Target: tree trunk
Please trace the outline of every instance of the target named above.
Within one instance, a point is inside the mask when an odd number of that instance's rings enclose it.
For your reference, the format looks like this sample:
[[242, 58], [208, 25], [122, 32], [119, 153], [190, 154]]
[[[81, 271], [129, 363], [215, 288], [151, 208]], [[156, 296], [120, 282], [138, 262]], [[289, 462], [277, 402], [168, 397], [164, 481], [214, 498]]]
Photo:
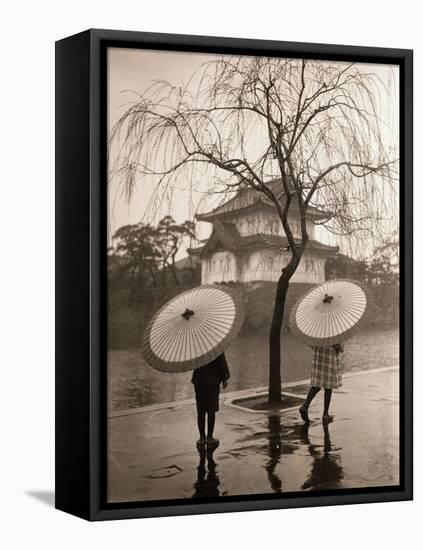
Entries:
[[166, 265], [164, 261], [162, 264], [162, 286], [164, 287], [168, 286], [166, 284]]
[[179, 280], [177, 274], [176, 268], [175, 265], [175, 255], [177, 254], [173, 254], [172, 257], [172, 272], [175, 284], [177, 285], [175, 286], [179, 286]]
[[157, 288], [155, 287], [159, 286], [157, 284], [157, 280], [156, 275], [154, 271], [151, 267], [148, 267], [148, 270], [151, 276], [153, 287]]
[[281, 403], [281, 333], [284, 314], [285, 301], [289, 285], [290, 277], [284, 269], [277, 283], [276, 295], [269, 338], [269, 389], [268, 398], [269, 402], [277, 403]]

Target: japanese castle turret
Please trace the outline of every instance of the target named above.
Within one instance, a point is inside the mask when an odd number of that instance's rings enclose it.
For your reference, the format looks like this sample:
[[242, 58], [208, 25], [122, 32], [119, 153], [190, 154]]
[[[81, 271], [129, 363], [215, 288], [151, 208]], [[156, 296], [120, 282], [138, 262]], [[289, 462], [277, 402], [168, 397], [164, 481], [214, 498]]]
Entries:
[[[283, 268], [291, 257], [286, 236], [274, 205], [261, 193], [250, 188], [245, 188], [238, 191], [234, 197], [211, 211], [197, 215], [198, 220], [212, 224], [212, 232], [204, 246], [189, 251], [190, 255], [199, 256], [201, 263], [201, 284], [207, 284], [225, 282], [237, 282], [248, 283], [260, 281], [277, 281]], [[328, 213], [322, 212], [310, 206], [307, 210], [307, 230], [310, 238], [301, 261], [291, 281], [299, 283], [322, 283], [325, 279], [325, 262], [327, 258], [336, 255], [340, 249], [336, 246], [330, 246], [315, 240], [315, 224], [328, 217]], [[301, 239], [300, 221], [298, 204], [293, 201], [290, 207], [288, 221], [295, 238]], [[269, 184], [277, 193], [281, 186], [280, 180], [274, 180]]]

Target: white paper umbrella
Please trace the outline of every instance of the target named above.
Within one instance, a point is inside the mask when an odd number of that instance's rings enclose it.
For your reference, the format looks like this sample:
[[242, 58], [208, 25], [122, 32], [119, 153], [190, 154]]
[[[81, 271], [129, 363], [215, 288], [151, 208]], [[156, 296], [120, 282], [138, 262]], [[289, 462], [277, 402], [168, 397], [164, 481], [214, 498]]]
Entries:
[[220, 355], [238, 334], [244, 319], [244, 309], [242, 301], [237, 292], [224, 286], [216, 285], [203, 285], [189, 290], [178, 295], [165, 304], [153, 317], [146, 329], [142, 341], [142, 348], [143, 354], [148, 363], [158, 370], [168, 372], [177, 372], [191, 370], [205, 365]]
[[331, 345], [342, 342], [358, 331], [364, 319], [367, 303], [366, 294], [361, 284], [355, 281], [338, 279], [326, 282], [309, 290], [300, 298], [291, 311], [289, 324], [292, 334], [305, 343], [312, 345]]

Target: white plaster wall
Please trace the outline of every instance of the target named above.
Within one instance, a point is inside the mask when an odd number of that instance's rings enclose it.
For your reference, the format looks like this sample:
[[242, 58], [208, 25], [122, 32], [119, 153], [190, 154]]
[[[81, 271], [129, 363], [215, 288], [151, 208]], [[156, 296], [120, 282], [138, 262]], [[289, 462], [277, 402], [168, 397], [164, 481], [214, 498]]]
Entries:
[[[285, 235], [282, 225], [277, 215], [269, 211], [264, 210], [259, 212], [252, 212], [246, 215], [237, 217], [232, 220], [241, 236], [253, 235], [259, 233], [279, 235]], [[300, 225], [298, 216], [293, 215], [289, 217], [289, 222], [294, 235], [294, 236], [299, 238], [301, 236]], [[307, 228], [310, 239], [314, 239], [314, 225], [311, 220], [307, 220]]]
[[292, 279], [293, 282], [316, 283], [320, 283], [324, 282], [325, 278], [325, 261], [322, 257], [312, 254], [305, 254], [302, 259]]
[[202, 273], [202, 284], [208, 284], [222, 282], [237, 281], [237, 270], [236, 257], [232, 252], [226, 251], [219, 252], [216, 252], [206, 259], [203, 259], [201, 263]]
[[[252, 252], [243, 267], [241, 281], [244, 282], [251, 282], [259, 280], [270, 281], [277, 281], [283, 268], [288, 262], [290, 257], [288, 252], [277, 252], [270, 249], [263, 249]], [[293, 282], [300, 282], [319, 283], [324, 281], [324, 259], [315, 255], [305, 254], [292, 279]]]
[[[233, 281], [240, 282], [269, 281], [277, 281], [283, 268], [288, 262], [290, 257], [288, 252], [280, 252], [270, 249], [256, 250], [237, 258], [230, 252], [217, 252], [202, 261], [202, 283], [207, 284]], [[324, 281], [324, 258], [311, 254], [305, 254], [302, 259], [293, 277], [291, 282], [320, 283]]]

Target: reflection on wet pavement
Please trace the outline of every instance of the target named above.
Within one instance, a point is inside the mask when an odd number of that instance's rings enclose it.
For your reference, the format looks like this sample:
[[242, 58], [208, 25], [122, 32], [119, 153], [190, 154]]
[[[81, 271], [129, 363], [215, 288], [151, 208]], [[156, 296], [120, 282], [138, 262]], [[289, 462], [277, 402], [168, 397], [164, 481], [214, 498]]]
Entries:
[[195, 403], [188, 403], [172, 410], [165, 408], [111, 418], [109, 424], [109, 441], [108, 486], [110, 502], [123, 502], [183, 498], [219, 498], [227, 496], [273, 493], [284, 495], [289, 492], [387, 486], [396, 486], [399, 482], [399, 378], [397, 369], [363, 374], [344, 379], [344, 393], [334, 392], [332, 407], [335, 418], [332, 424], [322, 424], [322, 400], [318, 396], [310, 409], [311, 424], [303, 425], [297, 409], [268, 414], [250, 413], [223, 403], [218, 414], [216, 430], [221, 446], [212, 453], [198, 453], [196, 446], [197, 432]]
[[217, 497], [221, 495], [219, 488], [220, 482], [216, 466], [217, 465], [213, 457], [214, 450], [209, 450], [205, 451], [199, 451], [199, 463], [197, 469], [197, 478], [194, 487], [195, 490], [192, 496], [197, 498], [212, 497]]
[[314, 444], [310, 441], [309, 434], [309, 424], [304, 424], [302, 428], [302, 442], [308, 446], [308, 450], [313, 460], [311, 469], [307, 479], [302, 486], [302, 490], [331, 489], [336, 489], [340, 482], [344, 477], [341, 454], [342, 449], [333, 447], [330, 438], [330, 424], [324, 422], [322, 426], [324, 433], [324, 444], [322, 449], [321, 445]]
[[268, 419], [269, 434], [268, 435], [268, 450], [269, 458], [266, 464], [266, 469], [271, 488], [273, 491], [278, 493], [282, 491], [282, 481], [275, 472], [275, 469], [279, 462], [282, 452], [282, 429], [280, 416], [276, 415], [271, 415]]
[[329, 424], [323, 422], [324, 441], [323, 445], [311, 441], [309, 436], [310, 424], [296, 424], [283, 430], [280, 415], [270, 415], [268, 419], [268, 458], [265, 467], [272, 492], [282, 493], [282, 480], [277, 473], [277, 467], [282, 461], [282, 455], [292, 454], [302, 446], [306, 446], [309, 454], [312, 459], [310, 470], [301, 488], [302, 490], [325, 489], [335, 489], [344, 476], [341, 461], [341, 455], [342, 449], [334, 447], [331, 442]]

